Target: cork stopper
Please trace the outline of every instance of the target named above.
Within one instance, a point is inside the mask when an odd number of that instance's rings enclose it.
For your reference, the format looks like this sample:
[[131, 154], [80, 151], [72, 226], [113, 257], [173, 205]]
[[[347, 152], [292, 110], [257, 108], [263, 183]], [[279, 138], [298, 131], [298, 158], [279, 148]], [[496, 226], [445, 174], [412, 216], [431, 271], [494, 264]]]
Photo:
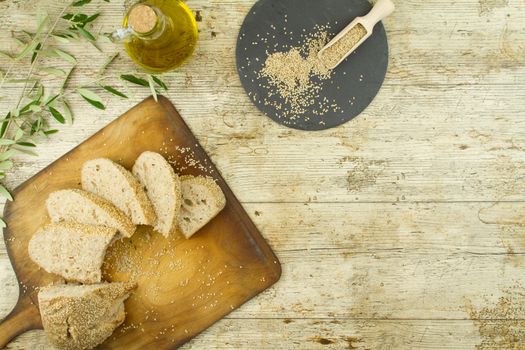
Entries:
[[128, 16], [128, 22], [131, 27], [135, 32], [140, 33], [147, 33], [153, 30], [157, 22], [157, 13], [149, 6], [142, 4], [138, 4], [132, 8]]

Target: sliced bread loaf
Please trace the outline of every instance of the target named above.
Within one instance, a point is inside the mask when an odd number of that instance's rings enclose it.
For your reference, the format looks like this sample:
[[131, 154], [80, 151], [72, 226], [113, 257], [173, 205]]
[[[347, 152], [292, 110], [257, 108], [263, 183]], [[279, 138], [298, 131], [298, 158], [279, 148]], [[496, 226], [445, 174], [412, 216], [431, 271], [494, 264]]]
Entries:
[[39, 307], [43, 326], [48, 338], [52, 344], [60, 349], [76, 350], [91, 349], [104, 342], [125, 319], [124, 300], [128, 298], [131, 292], [136, 286], [132, 283], [102, 283], [93, 285], [75, 285], [67, 284], [44, 287], [38, 294]]
[[52, 223], [40, 229], [34, 234], [29, 243], [28, 250], [31, 259], [49, 273], [54, 273], [62, 276], [67, 280], [85, 283], [96, 283], [101, 281], [101, 268], [107, 248], [117, 234], [117, 229], [107, 227], [63, 222], [65, 223]]
[[135, 230], [135, 226], [128, 217], [108, 201], [98, 196], [86, 191], [75, 189], [54, 191], [50, 194], [46, 202], [48, 212], [52, 222], [59, 222], [63, 221], [105, 226], [115, 228], [124, 236], [131, 237]]
[[127, 170], [118, 164], [108, 159], [103, 158], [99, 158], [85, 162], [81, 172], [81, 180], [83, 189], [104, 198], [112, 203], [125, 214], [129, 216], [134, 224], [139, 225], [153, 225], [156, 219], [153, 207], [142, 187], [136, 178]]
[[132, 172], [145, 189], [148, 196], [154, 208], [157, 218], [154, 229], [167, 237], [172, 232], [176, 230], [181, 203], [181, 184], [178, 176], [174, 171], [172, 167], [162, 155], [154, 152], [146, 151], [141, 154], [137, 159], [133, 167]]
[[205, 177], [181, 176], [182, 200], [182, 204], [179, 216], [179, 228], [185, 237], [189, 238], [207, 223], [215, 217], [226, 205], [226, 199], [221, 189], [211, 178]]

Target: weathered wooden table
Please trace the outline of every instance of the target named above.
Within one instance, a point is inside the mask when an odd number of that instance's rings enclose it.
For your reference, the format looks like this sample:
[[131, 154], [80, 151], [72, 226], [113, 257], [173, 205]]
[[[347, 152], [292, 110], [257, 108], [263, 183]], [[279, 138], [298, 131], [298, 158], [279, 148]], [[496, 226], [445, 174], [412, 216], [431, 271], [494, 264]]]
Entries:
[[[525, 84], [525, 5], [523, 0], [398, 1], [396, 12], [385, 21], [392, 52], [386, 82], [371, 106], [355, 120], [332, 130], [312, 133], [290, 130], [276, 124], [257, 111], [242, 91], [235, 69], [234, 51], [238, 28], [254, 0], [188, 0], [188, 5], [201, 14], [199, 47], [191, 62], [164, 77], [171, 87], [168, 94], [284, 264], [282, 278], [275, 286], [228, 316], [184, 347], [199, 349], [328, 349], [519, 349], [525, 348]], [[144, 98], [148, 91], [137, 88], [131, 100], [108, 99], [106, 111], [97, 111], [77, 98], [72, 99], [77, 120], [39, 145], [38, 157], [20, 157], [6, 184], [12, 189]], [[10, 30], [32, 26], [36, 3], [24, 0], [0, 0], [0, 48], [10, 49]], [[8, 313], [17, 299], [17, 284], [2, 242], [0, 252], [0, 317]], [[87, 82], [103, 57], [99, 52], [76, 45], [84, 55], [73, 79]], [[115, 0], [101, 6], [103, 31], [116, 26], [122, 18], [123, 2]], [[25, 333], [9, 345], [9, 349], [48, 348], [42, 330]], [[135, 68], [123, 54], [113, 66], [116, 73], [127, 73]], [[13, 101], [18, 94], [15, 86], [9, 86], [1, 93]], [[46, 0], [49, 13], [60, 9], [59, 2]]]

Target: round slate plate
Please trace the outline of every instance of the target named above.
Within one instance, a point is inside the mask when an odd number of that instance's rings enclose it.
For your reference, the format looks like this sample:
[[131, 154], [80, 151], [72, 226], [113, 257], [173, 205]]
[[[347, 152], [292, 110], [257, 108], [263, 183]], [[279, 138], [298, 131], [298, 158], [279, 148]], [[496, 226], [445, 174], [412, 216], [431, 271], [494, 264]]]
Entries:
[[[314, 76], [312, 80], [321, 87], [320, 91], [314, 102], [308, 109], [291, 117], [289, 113], [282, 113], [283, 109], [288, 111], [292, 108], [269, 85], [266, 78], [259, 76], [268, 55], [277, 52], [284, 52], [293, 47], [298, 47], [305, 43], [305, 36], [317, 32], [316, 26], [329, 26], [328, 32], [331, 39], [356, 17], [364, 15], [370, 11], [371, 5], [365, 0], [260, 0], [254, 5], [245, 19], [239, 33], [236, 50], [237, 68], [243, 86], [251, 100], [262, 112], [275, 121], [288, 127], [305, 130], [319, 130], [331, 128], [347, 122], [362, 112], [371, 102], [381, 87], [386, 73], [388, 61], [388, 45], [385, 31], [381, 22], [377, 24], [371, 37], [335, 69], [330, 79], [322, 80]], [[333, 107], [326, 109], [318, 108], [324, 102]], [[281, 110], [275, 107], [281, 105]]]

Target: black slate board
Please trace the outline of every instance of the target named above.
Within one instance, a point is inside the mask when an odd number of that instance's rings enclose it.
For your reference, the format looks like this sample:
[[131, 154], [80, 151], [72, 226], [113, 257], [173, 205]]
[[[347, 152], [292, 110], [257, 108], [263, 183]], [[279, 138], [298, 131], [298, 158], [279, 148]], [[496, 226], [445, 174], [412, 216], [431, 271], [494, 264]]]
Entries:
[[319, 130], [331, 128], [347, 122], [362, 112], [371, 102], [378, 92], [384, 80], [388, 63], [388, 46], [386, 34], [382, 23], [377, 24], [372, 35], [361, 46], [336, 68], [331, 78], [327, 80], [312, 79], [322, 87], [316, 100], [315, 105], [328, 100], [337, 105], [340, 109], [332, 109], [320, 115], [312, 114], [313, 107], [294, 118], [285, 117], [272, 103], [268, 104], [263, 100], [276, 102], [287, 109], [291, 108], [283, 99], [268, 88], [266, 78], [258, 76], [269, 53], [287, 51], [304, 43], [304, 34], [313, 33], [316, 25], [330, 25], [328, 31], [331, 39], [357, 16], [362, 16], [370, 11], [371, 5], [365, 0], [260, 0], [252, 7], [244, 21], [239, 33], [236, 50], [237, 68], [243, 86], [252, 102], [264, 113], [273, 120], [288, 127], [305, 130]]

